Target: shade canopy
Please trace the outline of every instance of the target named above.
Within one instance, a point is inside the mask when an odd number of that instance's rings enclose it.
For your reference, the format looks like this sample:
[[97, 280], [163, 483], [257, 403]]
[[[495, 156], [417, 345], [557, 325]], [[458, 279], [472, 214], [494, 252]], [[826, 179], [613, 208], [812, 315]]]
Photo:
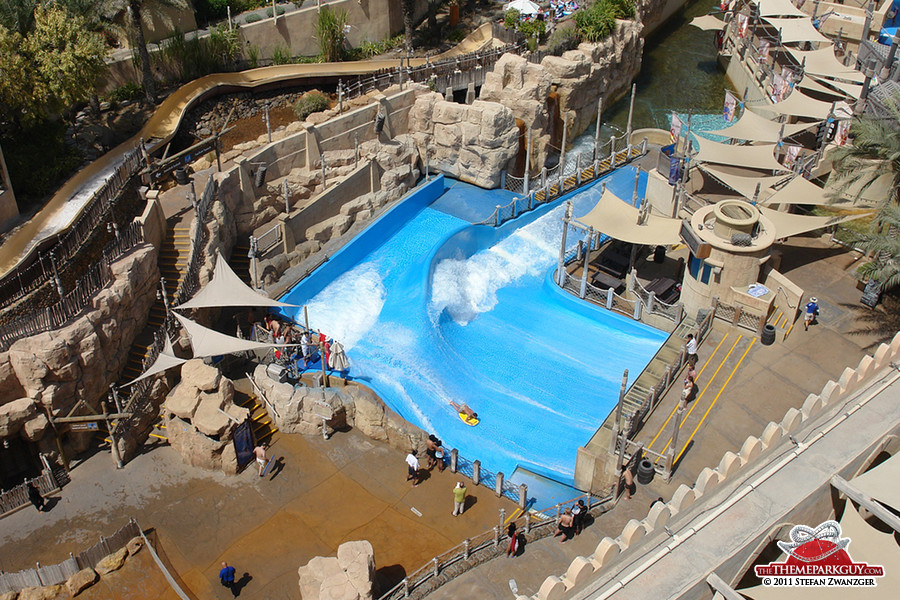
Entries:
[[759, 111], [771, 111], [780, 115], [823, 120], [827, 118], [832, 109], [832, 104], [834, 104], [834, 114], [839, 117], [844, 116], [848, 117], [852, 115], [849, 106], [846, 102], [840, 101], [834, 103], [821, 101], [804, 94], [799, 89], [793, 89], [787, 98], [774, 104], [762, 103], [755, 103], [754, 108]]
[[748, 109], [743, 111], [742, 115], [736, 122], [725, 128], [708, 132], [722, 137], [740, 139], [751, 141], [775, 143], [779, 141], [779, 134], [783, 131], [784, 138], [789, 137], [816, 125], [816, 123], [781, 124], [765, 118]]
[[804, 75], [801, 81], [795, 86], [803, 90], [833, 95], [834, 96], [847, 98], [855, 100], [860, 97], [863, 85], [849, 82], [837, 81], [810, 75]]
[[286, 304], [273, 299], [250, 288], [237, 276], [224, 259], [221, 254], [217, 254], [215, 269], [213, 279], [189, 300], [175, 307], [179, 309], [193, 309], [198, 308], [248, 306], [257, 307], [295, 307], [294, 305]]
[[761, 213], [772, 221], [778, 238], [784, 238], [816, 230], [821, 228], [864, 217], [870, 215], [870, 212], [859, 213], [829, 217], [830, 216], [809, 216], [782, 212], [761, 206], [757, 206]]
[[175, 357], [171, 342], [166, 334], [164, 348], [159, 354], [151, 366], [142, 374], [133, 380], [123, 385], [131, 385], [145, 379], [179, 365], [183, 364], [187, 359]]
[[760, 176], [747, 171], [739, 170], [747, 174], [736, 174], [731, 171], [726, 171], [711, 165], [701, 165], [700, 168], [714, 179], [737, 192], [744, 197], [753, 201], [758, 185], [760, 192], [760, 197], [762, 197], [763, 192], [780, 182], [785, 180], [788, 176], [787, 174], [772, 176]]
[[777, 190], [769, 190], [761, 196], [760, 204], [767, 206], [783, 204], [796, 204], [825, 205], [831, 203], [825, 192], [825, 190], [801, 176], [797, 175], [787, 184]]
[[512, 9], [517, 10], [520, 14], [531, 15], [536, 14], [540, 12], [540, 6], [530, 0], [513, 0], [504, 6], [504, 12]]
[[834, 45], [830, 44], [817, 50], [806, 51], [789, 48], [784, 48], [794, 59], [797, 63], [803, 65], [803, 72], [807, 74], [858, 82], [864, 81], [864, 75], [853, 68], [844, 65], [834, 54]]
[[275, 347], [283, 347], [285, 344], [269, 344], [246, 340], [220, 333], [205, 327], [177, 313], [173, 313], [190, 337], [194, 358], [210, 357], [255, 350], [263, 350]]
[[755, 0], [760, 16], [767, 17], [775, 16], [792, 17], [809, 17], [799, 9], [789, 0]]
[[769, 16], [761, 18], [772, 26], [779, 30], [781, 42], [786, 43], [813, 42], [830, 42], [829, 38], [820, 33], [813, 25], [811, 18], [778, 18]]
[[878, 501], [896, 510], [900, 510], [900, 454], [896, 454], [875, 467], [853, 479], [852, 484], [866, 494]]
[[729, 165], [741, 167], [771, 171], [782, 171], [786, 170], [784, 166], [774, 159], [775, 144], [749, 145], [732, 145], [716, 142], [703, 138], [698, 138], [700, 149], [695, 159], [700, 162]]
[[603, 193], [598, 203], [589, 213], [577, 220], [586, 226], [591, 227], [615, 239], [635, 244], [648, 245], [668, 245], [678, 243], [680, 239], [679, 233], [681, 225], [681, 220], [649, 214], [643, 225], [638, 225], [639, 210], [619, 198], [608, 189], [604, 189]]
[[725, 22], [710, 14], [696, 17], [691, 20], [690, 25], [697, 27], [702, 30], [706, 31], [721, 30], [725, 27]]

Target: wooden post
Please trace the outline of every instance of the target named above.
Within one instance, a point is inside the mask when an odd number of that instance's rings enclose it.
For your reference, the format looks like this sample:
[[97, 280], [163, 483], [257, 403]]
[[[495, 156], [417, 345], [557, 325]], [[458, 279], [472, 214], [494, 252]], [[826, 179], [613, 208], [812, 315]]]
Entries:
[[568, 111], [565, 112], [563, 118], [563, 134], [560, 155], [559, 169], [560, 187], [560, 193], [564, 192], [565, 178], [565, 156], [567, 140], [568, 116]]
[[453, 474], [458, 472], [458, 449], [455, 448], [450, 451], [450, 470]]
[[110, 437], [111, 453], [113, 458], [116, 463], [117, 469], [123, 468], [123, 464], [118, 451], [115, 437], [113, 432], [114, 428], [111, 423], [109, 416], [109, 411], [107, 407], [107, 403], [104, 399], [101, 403], [103, 413], [103, 417]]
[[51, 412], [49, 408], [46, 404], [42, 403], [41, 404], [45, 411], [49, 422], [53, 430], [55, 439], [57, 444], [57, 448], [60, 454], [60, 458], [66, 471], [69, 472], [70, 468], [69, 461], [65, 453], [60, 435], [55, 423]]
[[[600, 138], [601, 122], [603, 98], [601, 96], [598, 100], [597, 114], [595, 131], [594, 144], [593, 159], [595, 162], [599, 160], [599, 142]], [[598, 173], [595, 172], [595, 178]]]
[[217, 171], [220, 172], [222, 171], [221, 159], [220, 146], [220, 140], [218, 132], [215, 136], [214, 144], [216, 157], [217, 167]]
[[614, 169], [616, 165], [615, 135], [610, 135], [610, 170]]
[[589, 230], [587, 247], [584, 253], [584, 261], [580, 289], [580, 298], [584, 298], [586, 294], [587, 278], [588, 278], [591, 248], [591, 243], [594, 232], [592, 225]]
[[532, 129], [529, 127], [526, 138], [526, 160], [524, 176], [524, 194], [528, 197], [530, 190], [530, 179], [531, 157]]
[[626, 130], [626, 142], [630, 148], [631, 145], [631, 139], [633, 118], [633, 114], [634, 104], [636, 92], [636, 83], [633, 83], [632, 86], [628, 116]]
[[559, 254], [558, 260], [557, 279], [557, 283], [561, 288], [564, 284], [565, 280], [565, 254], [569, 219], [571, 218], [571, 214], [572, 206], [570, 201], [566, 206], [566, 211], [563, 220], [563, 229]]
[[680, 403], [679, 405], [673, 425], [672, 441], [666, 455], [666, 477], [667, 481], [670, 479], [673, 471], [675, 458], [677, 450], [676, 449], [678, 442], [678, 436], [684, 412], [684, 408]]
[[498, 472], [496, 476], [495, 485], [495, 492], [498, 497], [502, 497], [503, 493], [504, 474], [502, 472]]
[[625, 369], [623, 373], [622, 380], [620, 388], [620, 392], [616, 409], [615, 419], [613, 425], [612, 444], [610, 448], [610, 453], [614, 453], [615, 449], [616, 439], [618, 435], [625, 396], [627, 387], [628, 373], [628, 369]]
[[479, 485], [481, 481], [481, 465], [480, 460], [474, 460], [473, 463], [473, 477], [472, 477], [474, 485]]
[[264, 108], [265, 109], [264, 116], [266, 126], [267, 136], [268, 143], [272, 143], [271, 127], [270, 122], [270, 113], [269, 115], [270, 106], [267, 101]]
[[524, 482], [519, 485], [519, 504], [520, 508], [525, 509], [527, 505], [527, 486]]

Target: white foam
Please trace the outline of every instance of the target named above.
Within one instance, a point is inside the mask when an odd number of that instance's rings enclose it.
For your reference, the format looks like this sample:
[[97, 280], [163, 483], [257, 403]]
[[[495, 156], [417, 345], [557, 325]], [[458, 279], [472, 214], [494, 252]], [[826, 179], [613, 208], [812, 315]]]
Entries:
[[375, 325], [385, 302], [386, 292], [381, 276], [373, 263], [365, 263], [344, 274], [330, 284], [308, 304], [310, 326], [341, 342], [348, 351]]
[[560, 206], [528, 225], [519, 229], [495, 245], [466, 259], [447, 258], [436, 265], [432, 280], [432, 296], [428, 307], [433, 321], [445, 310], [457, 324], [465, 325], [482, 313], [492, 310], [497, 303], [497, 291], [514, 284], [525, 277], [541, 274], [556, 261], [561, 230], [561, 218], [564, 208]]

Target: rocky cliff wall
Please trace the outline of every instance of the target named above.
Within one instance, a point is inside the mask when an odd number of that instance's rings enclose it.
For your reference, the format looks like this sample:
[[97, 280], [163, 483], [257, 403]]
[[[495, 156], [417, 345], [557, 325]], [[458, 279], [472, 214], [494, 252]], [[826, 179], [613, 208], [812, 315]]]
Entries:
[[[44, 436], [48, 428], [45, 407], [55, 414], [66, 413], [81, 400], [96, 409], [109, 392], [109, 385], [117, 380], [128, 357], [134, 338], [144, 328], [153, 301], [159, 276], [156, 248], [149, 244], [142, 244], [112, 264], [113, 282], [94, 296], [90, 308], [80, 317], [65, 327], [19, 340], [12, 345], [8, 352], [0, 353], [0, 438], [21, 435], [29, 441], [40, 442], [42, 451], [55, 453], [55, 444]], [[70, 441], [78, 452], [91, 434], [70, 435]]]

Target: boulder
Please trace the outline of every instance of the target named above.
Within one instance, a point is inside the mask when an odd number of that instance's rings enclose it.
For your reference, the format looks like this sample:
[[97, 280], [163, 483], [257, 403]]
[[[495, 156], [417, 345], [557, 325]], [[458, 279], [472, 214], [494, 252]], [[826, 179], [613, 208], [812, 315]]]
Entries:
[[370, 542], [364, 540], [347, 542], [339, 546], [337, 553], [338, 562], [346, 574], [350, 582], [356, 590], [361, 598], [369, 600], [373, 597], [372, 591], [375, 574], [375, 566], [374, 551]]
[[165, 405], [166, 409], [180, 418], [185, 419], [192, 419], [196, 411], [201, 399], [201, 395], [195, 387], [187, 385], [182, 381], [169, 395], [165, 401]]
[[192, 423], [197, 430], [206, 435], [213, 437], [218, 437], [224, 434], [228, 428], [231, 422], [227, 415], [220, 411], [226, 406], [221, 395], [203, 393], [197, 408], [192, 419]]
[[0, 405], [25, 396], [25, 391], [17, 377], [10, 361], [8, 352], [2, 352], [0, 355]]
[[301, 596], [304, 600], [373, 600], [372, 590], [375, 571], [374, 554], [370, 543], [366, 541], [356, 541], [342, 544], [338, 547], [337, 558], [327, 557], [315, 557], [305, 566], [300, 567], [298, 571]]
[[219, 371], [214, 367], [207, 365], [200, 359], [192, 359], [183, 364], [181, 368], [181, 376], [183, 384], [189, 384], [202, 391], [212, 391], [218, 388], [221, 375]]
[[96, 572], [100, 575], [104, 575], [110, 573], [119, 569], [123, 566], [128, 555], [128, 550], [126, 546], [117, 551], [101, 559], [96, 566]]
[[0, 438], [6, 438], [17, 434], [25, 423], [37, 414], [37, 406], [34, 400], [30, 398], [22, 398], [0, 405]]
[[0, 600], [17, 600], [18, 596], [18, 592], [7, 592], [0, 594]]
[[98, 574], [91, 568], [86, 568], [74, 574], [67, 580], [65, 585], [67, 590], [73, 597], [92, 585], [98, 580]]
[[130, 557], [136, 554], [143, 548], [144, 542], [142, 537], [134, 537], [126, 544], [126, 548]]
[[32, 587], [24, 588], [19, 593], [18, 600], [62, 600], [70, 597], [64, 585], [50, 585], [52, 586]]
[[37, 414], [36, 416], [25, 422], [22, 430], [22, 434], [25, 439], [30, 442], [36, 442], [43, 437], [49, 426], [49, 421], [44, 414]]
[[343, 571], [337, 558], [329, 557], [313, 557], [306, 566], [301, 566], [298, 570], [300, 591], [302, 600], [319, 600], [322, 582], [329, 577], [342, 575]]

